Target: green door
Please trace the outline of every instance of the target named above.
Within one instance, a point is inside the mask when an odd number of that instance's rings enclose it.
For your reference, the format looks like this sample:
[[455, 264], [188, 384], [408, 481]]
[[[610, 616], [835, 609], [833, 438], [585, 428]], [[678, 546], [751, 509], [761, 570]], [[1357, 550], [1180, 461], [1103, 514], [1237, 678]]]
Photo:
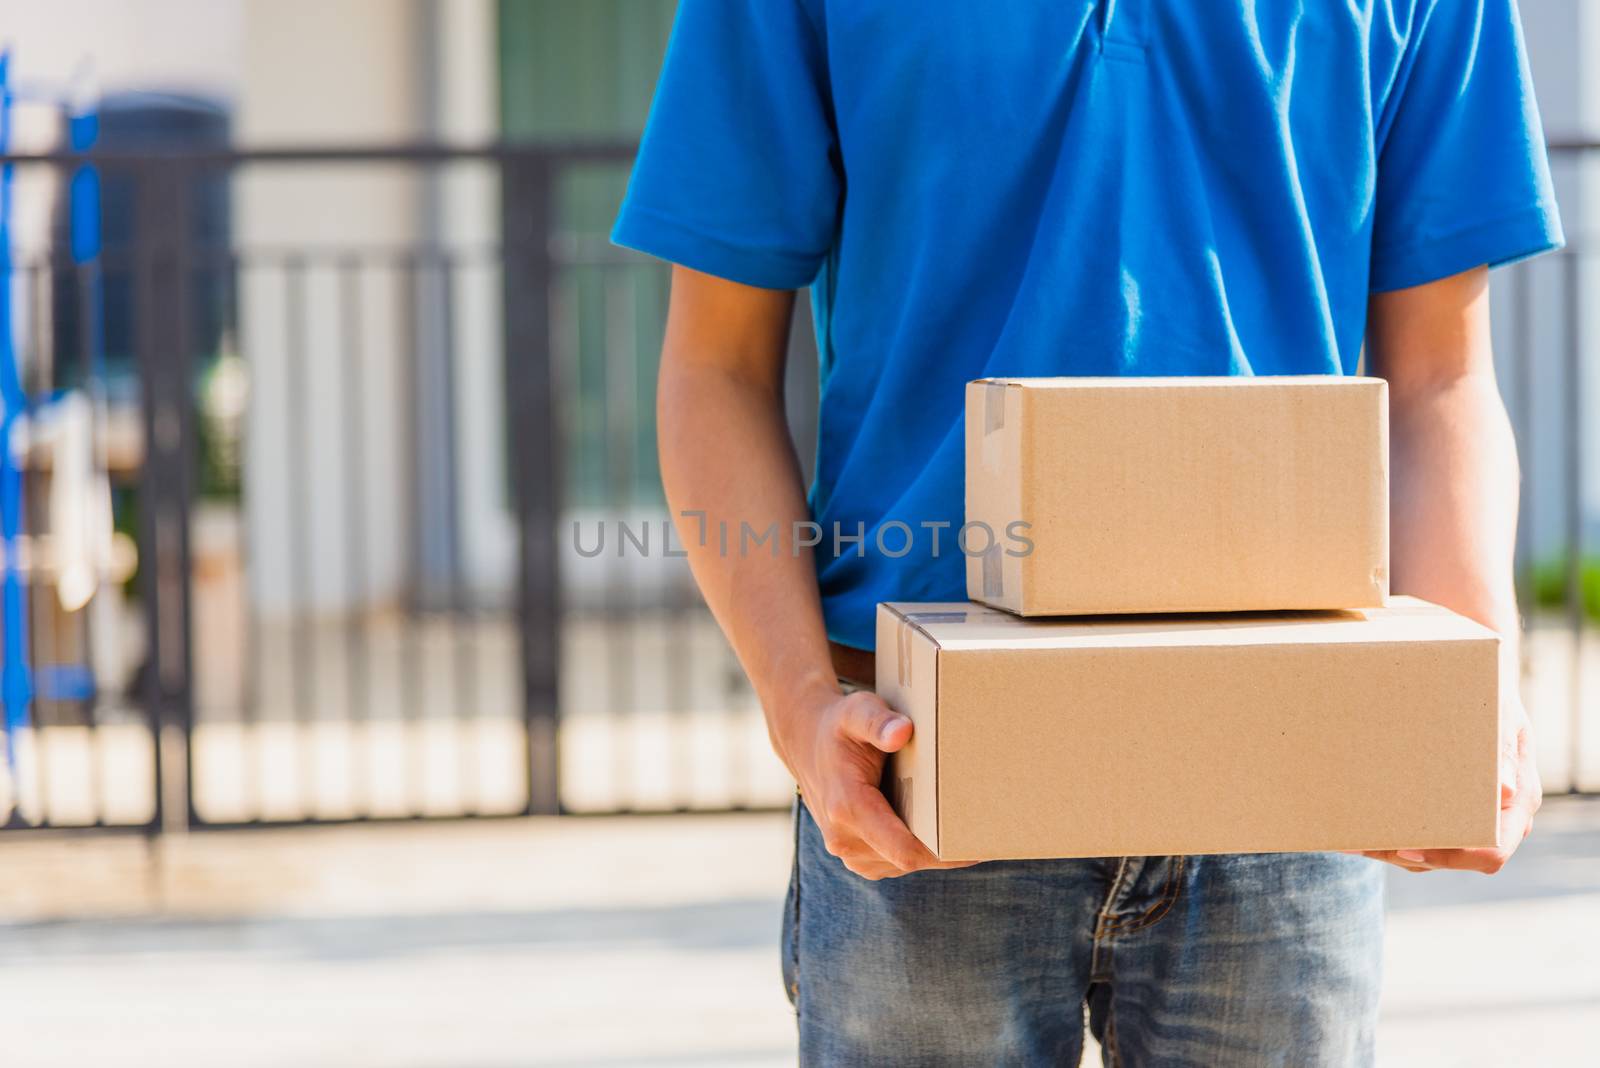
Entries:
[[[559, 182], [556, 218], [561, 237], [554, 310], [556, 357], [566, 423], [567, 505], [615, 510], [659, 508], [662, 502], [655, 452], [654, 383], [665, 305], [665, 268], [609, 247], [605, 239], [626, 185], [626, 168], [613, 166], [570, 167]], [[672, 24], [673, 0], [501, 0], [498, 7], [500, 110], [503, 135], [510, 143], [637, 140], [643, 128]]]

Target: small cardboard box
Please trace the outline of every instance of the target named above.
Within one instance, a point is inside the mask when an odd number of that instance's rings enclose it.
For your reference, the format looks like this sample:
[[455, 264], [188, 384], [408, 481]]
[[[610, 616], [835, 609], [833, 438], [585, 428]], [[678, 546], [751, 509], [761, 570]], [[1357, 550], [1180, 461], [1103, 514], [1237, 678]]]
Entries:
[[1026, 616], [1378, 607], [1388, 591], [1387, 384], [1378, 378], [1303, 376], [1295, 377], [986, 379], [968, 383], [966, 399], [966, 513], [967, 591], [970, 598]]
[[881, 604], [877, 620], [877, 690], [886, 702], [914, 720], [914, 739], [889, 761], [885, 785], [899, 814], [921, 841], [941, 858], [957, 860], [1493, 846], [1498, 822], [1498, 635], [1472, 621], [1420, 600], [1398, 597], [1386, 608], [1342, 611], [1033, 621], [973, 604]]

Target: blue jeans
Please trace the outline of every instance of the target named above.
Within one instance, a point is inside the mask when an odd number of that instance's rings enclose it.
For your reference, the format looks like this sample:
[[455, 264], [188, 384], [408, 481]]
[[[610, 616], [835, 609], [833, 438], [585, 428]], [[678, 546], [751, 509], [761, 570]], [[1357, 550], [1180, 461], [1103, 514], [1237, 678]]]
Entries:
[[1377, 861], [1327, 853], [1000, 862], [872, 882], [852, 874], [826, 850], [818, 827], [802, 803], [795, 814], [796, 855], [784, 917], [784, 982], [798, 1013], [802, 1065], [899, 1066], [1078, 1065], [1084, 1040], [1084, 1006], [1107, 1065], [1219, 1068], [1370, 1065], [1381, 972], [1382, 876]]

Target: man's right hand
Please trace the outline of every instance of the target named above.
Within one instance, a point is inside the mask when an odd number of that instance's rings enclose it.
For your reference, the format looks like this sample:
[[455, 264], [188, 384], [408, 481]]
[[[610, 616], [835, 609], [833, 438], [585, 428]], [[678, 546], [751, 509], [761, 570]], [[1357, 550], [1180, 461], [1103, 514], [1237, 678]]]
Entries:
[[890, 807], [879, 786], [886, 757], [909, 743], [913, 722], [867, 691], [834, 696], [819, 707], [788, 717], [792, 727], [782, 747], [807, 807], [822, 832], [826, 848], [852, 872], [870, 880], [897, 877], [917, 870], [968, 867], [972, 862], [942, 862], [915, 837]]
[[831, 666], [812, 549], [792, 536], [798, 524], [811, 520], [799, 461], [785, 421], [784, 380], [794, 293], [747, 286], [678, 266], [673, 268], [670, 305], [657, 394], [657, 421], [663, 484], [676, 520], [697, 514], [703, 522], [780, 531], [771, 555], [726, 551], [693, 527], [678, 532], [701, 592], [733, 646], [764, 707], [774, 747], [792, 772], [831, 852], [862, 877], [877, 879], [928, 868], [964, 866], [939, 862], [898, 819], [878, 788], [885, 757], [909, 742], [913, 724], [870, 693], [840, 694]]

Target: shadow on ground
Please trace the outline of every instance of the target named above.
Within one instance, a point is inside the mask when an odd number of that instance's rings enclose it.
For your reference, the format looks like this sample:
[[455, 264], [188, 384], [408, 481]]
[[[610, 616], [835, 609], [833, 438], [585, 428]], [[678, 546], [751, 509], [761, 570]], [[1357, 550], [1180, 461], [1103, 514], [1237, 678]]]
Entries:
[[11, 965], [130, 954], [220, 954], [283, 959], [365, 961], [463, 949], [510, 950], [545, 946], [569, 949], [660, 949], [694, 952], [761, 947], [776, 944], [780, 911], [770, 899], [719, 901], [659, 907], [575, 908], [520, 912], [472, 912], [369, 916], [326, 916], [207, 919], [150, 918], [55, 921], [0, 926], [0, 959]]
[[1547, 898], [1594, 892], [1600, 887], [1600, 798], [1563, 796], [1550, 799], [1535, 825], [1535, 829], [1505, 868], [1492, 877], [1470, 872], [1436, 871], [1416, 874], [1392, 868], [1388, 878], [1388, 908], [1394, 912], [1458, 905], [1470, 905]]

